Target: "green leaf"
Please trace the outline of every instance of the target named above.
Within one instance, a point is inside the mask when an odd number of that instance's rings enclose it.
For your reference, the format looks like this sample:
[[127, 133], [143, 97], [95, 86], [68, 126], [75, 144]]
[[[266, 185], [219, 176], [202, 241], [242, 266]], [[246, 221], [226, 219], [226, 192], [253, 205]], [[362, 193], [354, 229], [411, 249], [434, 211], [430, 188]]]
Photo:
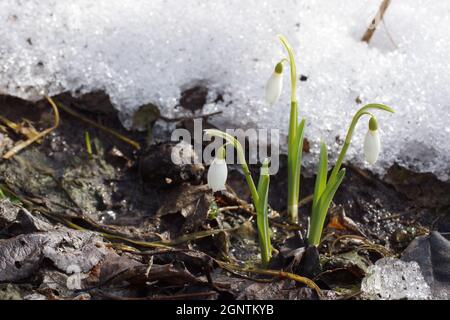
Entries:
[[305, 123], [305, 119], [303, 118], [299, 124], [297, 130], [297, 134], [295, 144], [296, 150], [295, 148], [294, 165], [294, 181], [295, 189], [295, 192], [297, 199], [299, 194], [300, 188], [300, 183], [301, 165], [303, 152], [304, 130]]
[[323, 212], [325, 211], [325, 214], [335, 194], [343, 180], [346, 172], [345, 169], [341, 169], [338, 174], [335, 180], [330, 182], [327, 186], [322, 195], [319, 202], [320, 211]]
[[343, 180], [345, 176], [345, 169], [340, 170], [335, 179], [329, 181], [325, 189], [322, 194], [313, 214], [312, 213], [310, 231], [308, 237], [309, 243], [312, 245], [319, 245], [325, 219], [328, 209], [335, 194]]
[[323, 142], [321, 142], [320, 147], [320, 155], [315, 184], [313, 199], [313, 213], [317, 205], [322, 194], [326, 187], [327, 182], [328, 162], [327, 145]]
[[262, 261], [264, 265], [268, 264], [271, 258], [272, 250], [270, 236], [270, 231], [268, 215], [268, 194], [270, 179], [268, 172], [268, 161], [265, 161], [261, 169], [261, 174], [258, 183], [258, 188], [259, 200], [258, 204], [256, 208], [257, 216], [257, 225], [261, 251]]

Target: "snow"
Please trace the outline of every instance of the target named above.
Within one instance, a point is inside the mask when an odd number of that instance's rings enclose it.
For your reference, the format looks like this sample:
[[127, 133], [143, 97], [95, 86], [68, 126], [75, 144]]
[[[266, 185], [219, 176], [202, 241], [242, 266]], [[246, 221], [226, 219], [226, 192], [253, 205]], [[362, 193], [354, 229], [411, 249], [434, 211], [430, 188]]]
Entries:
[[377, 261], [375, 265], [369, 267], [366, 277], [362, 280], [361, 291], [370, 297], [386, 300], [397, 300], [401, 299], [418, 300], [422, 300], [431, 299], [431, 289], [425, 281], [417, 262], [407, 262], [394, 258], [384, 258]]
[[[176, 107], [182, 90], [198, 83], [206, 83], [210, 89], [209, 102], [204, 112], [223, 111], [223, 116], [215, 118], [215, 124], [223, 128], [280, 128], [282, 140], [287, 132], [289, 113], [288, 71], [285, 75], [284, 91], [277, 105], [269, 107], [264, 103], [264, 86], [275, 64], [284, 54], [275, 34], [282, 33], [289, 39], [296, 51], [299, 73], [308, 77], [307, 81], [299, 82], [300, 114], [307, 119], [306, 136], [311, 144], [312, 153], [305, 156], [305, 166], [315, 168], [320, 138], [328, 143], [332, 157], [336, 155], [352, 116], [361, 105], [356, 102], [357, 98], [364, 103], [378, 102], [390, 105], [398, 112], [393, 116], [377, 112], [381, 132], [382, 150], [379, 162], [370, 168], [380, 174], [395, 162], [421, 172], [433, 172], [444, 180], [450, 179], [450, 127], [448, 123], [450, 116], [450, 39], [447, 34], [450, 17], [450, 2], [446, 0], [393, 0], [385, 16], [385, 25], [381, 24], [369, 46], [358, 41], [375, 14], [381, 1], [365, 0], [245, 0], [154, 0], [150, 1], [88, 0], [61, 1], [53, 0], [1, 0], [0, 7], [0, 92], [36, 101], [44, 92], [52, 95], [65, 91], [80, 94], [96, 90], [105, 90], [120, 113], [125, 125], [130, 125], [130, 116], [141, 105], [151, 102], [157, 104], [166, 116], [180, 115], [183, 111]], [[347, 159], [363, 166], [362, 143], [367, 124], [363, 121], [357, 128]], [[224, 102], [213, 103], [219, 93], [223, 95]]]

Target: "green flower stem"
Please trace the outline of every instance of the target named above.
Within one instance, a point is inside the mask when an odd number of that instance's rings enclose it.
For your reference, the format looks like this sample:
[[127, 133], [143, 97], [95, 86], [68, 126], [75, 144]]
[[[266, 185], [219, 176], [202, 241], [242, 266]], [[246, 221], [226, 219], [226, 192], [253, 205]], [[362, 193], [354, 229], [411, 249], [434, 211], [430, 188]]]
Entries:
[[288, 137], [288, 208], [287, 208], [290, 221], [294, 223], [298, 222], [298, 195], [295, 194], [296, 184], [294, 172], [295, 172], [295, 164], [296, 160], [294, 156], [297, 126], [298, 111], [297, 102], [291, 102], [291, 106], [290, 121]]
[[367, 111], [371, 109], [376, 109], [386, 111], [392, 113], [396, 112], [391, 108], [382, 104], [367, 104], [358, 111], [354, 116], [348, 130], [344, 144], [333, 169], [328, 181], [333, 181], [337, 176], [340, 169], [345, 156], [351, 142], [354, 130], [360, 118], [364, 115], [368, 115], [373, 117], [374, 116]]
[[297, 102], [296, 91], [296, 82], [297, 80], [296, 67], [293, 49], [292, 48], [284, 36], [280, 35], [278, 35], [279, 39], [285, 48], [288, 54], [289, 58], [290, 65], [291, 81], [291, 102]]
[[236, 149], [241, 161], [241, 166], [243, 170], [247, 183], [250, 189], [253, 201], [255, 207], [256, 209], [256, 206], [259, 201], [259, 196], [255, 185], [253, 180], [249, 169], [247, 164], [245, 160], [245, 156], [242, 147], [238, 141], [236, 140], [237, 144]]
[[298, 106], [296, 90], [297, 77], [295, 60], [292, 48], [289, 44], [284, 36], [279, 35], [279, 39], [285, 48], [289, 56], [291, 80], [291, 103], [290, 120], [288, 136], [288, 198], [287, 209], [289, 218], [292, 223], [298, 223], [298, 204], [300, 185], [300, 175], [302, 150], [298, 150], [299, 146], [297, 141], [298, 134], [302, 134], [298, 130], [299, 126], [298, 121]]
[[[251, 192], [253, 203], [257, 216], [257, 221], [258, 235], [260, 244], [262, 265], [266, 266], [268, 265], [272, 256], [272, 249], [270, 237], [270, 231], [268, 215], [268, 195], [270, 179], [269, 170], [269, 162], [267, 159], [262, 162], [261, 172], [258, 183], [258, 187], [256, 188], [245, 159], [245, 155], [242, 146], [236, 138], [222, 131], [214, 129], [209, 129], [204, 132], [210, 136], [218, 137], [223, 139], [233, 146], [236, 150], [249, 187]], [[221, 146], [218, 152], [223, 156], [225, 146]]]
[[309, 244], [317, 246], [320, 242], [324, 224], [327, 213], [334, 196], [343, 180], [345, 175], [345, 169], [341, 169], [341, 166], [351, 141], [356, 125], [363, 115], [367, 115], [374, 119], [376, 118], [367, 110], [372, 109], [377, 109], [393, 113], [394, 111], [389, 107], [379, 104], [368, 104], [360, 109], [354, 116], [351, 123], [343, 146], [329, 179], [327, 181], [328, 159], [326, 145], [322, 141], [321, 145], [320, 156], [316, 179], [313, 201], [311, 219], [311, 223], [308, 232], [308, 240]]

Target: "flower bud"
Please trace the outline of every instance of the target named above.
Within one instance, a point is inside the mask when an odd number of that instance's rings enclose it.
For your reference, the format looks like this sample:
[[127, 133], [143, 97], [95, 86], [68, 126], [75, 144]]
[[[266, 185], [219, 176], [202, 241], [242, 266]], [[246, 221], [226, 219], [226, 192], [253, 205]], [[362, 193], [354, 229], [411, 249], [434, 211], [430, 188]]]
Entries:
[[214, 192], [226, 190], [225, 184], [227, 179], [228, 171], [226, 162], [225, 157], [225, 148], [221, 147], [217, 150], [217, 155], [210, 165], [207, 176], [208, 185], [212, 190]]
[[373, 165], [377, 161], [380, 151], [380, 140], [378, 132], [378, 125], [376, 120], [373, 116], [369, 122], [369, 129], [365, 137], [364, 144], [364, 153], [365, 159], [369, 164]]
[[282, 76], [283, 69], [282, 62], [281, 62], [276, 65], [276, 66], [274, 71], [266, 84], [265, 97], [266, 102], [271, 106], [275, 104], [279, 98], [281, 94], [283, 82], [283, 74]]

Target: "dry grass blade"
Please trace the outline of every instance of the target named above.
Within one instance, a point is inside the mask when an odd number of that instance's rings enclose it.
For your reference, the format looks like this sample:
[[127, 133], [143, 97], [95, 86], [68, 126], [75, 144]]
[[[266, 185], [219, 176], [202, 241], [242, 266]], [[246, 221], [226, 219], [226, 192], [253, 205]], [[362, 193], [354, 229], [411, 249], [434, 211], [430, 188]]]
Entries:
[[212, 296], [216, 296], [218, 293], [215, 291], [196, 292], [190, 293], [170, 295], [153, 296], [143, 297], [124, 297], [107, 293], [100, 290], [92, 292], [106, 298], [112, 300], [138, 301], [153, 300], [184, 300], [196, 298], [204, 298]]
[[310, 195], [300, 200], [298, 205], [300, 206], [298, 207], [302, 207], [313, 201], [313, 194]]
[[345, 234], [347, 235], [342, 235], [337, 237], [332, 243], [329, 249], [329, 255], [332, 256], [335, 251], [335, 248], [337, 244], [341, 241], [345, 239], [353, 239], [361, 241], [361, 243], [364, 243], [366, 239], [363, 237], [355, 235], [351, 235]]
[[[201, 239], [218, 233], [223, 232], [232, 231], [229, 229], [213, 229], [211, 230], [201, 231], [182, 236], [178, 238], [172, 240], [162, 241], [157, 241], [151, 242], [131, 239], [124, 236], [116, 235], [108, 233], [103, 232], [99, 232], [101, 235], [110, 240], [114, 240], [123, 241], [140, 247], [153, 248], [159, 248], [168, 249], [180, 244]], [[73, 223], [69, 222], [69, 226], [73, 228], [80, 228], [79, 226]]]
[[117, 132], [94, 121], [80, 114], [74, 110], [67, 106], [61, 103], [58, 103], [60, 108], [64, 111], [73, 116], [99, 129], [108, 133], [122, 141], [130, 145], [134, 148], [138, 150], [140, 149], [140, 144], [132, 139], [128, 138]]
[[27, 140], [19, 143], [16, 145], [6, 153], [3, 157], [3, 159], [9, 159], [18, 153], [22, 150], [30, 145], [35, 142], [49, 134], [50, 132], [54, 130], [59, 126], [60, 120], [58, 108], [51, 98], [50, 97], [46, 97], [47, 101], [49, 102], [53, 109], [54, 113], [54, 124], [51, 128], [46, 129]]
[[[222, 191], [221, 196], [225, 199], [227, 203], [230, 202], [234, 205], [229, 205], [224, 207], [220, 207], [217, 211], [225, 213], [238, 210], [243, 212], [254, 217], [257, 215], [252, 204], [247, 203], [245, 200], [240, 199], [232, 189], [229, 186], [227, 191]], [[269, 218], [271, 225], [279, 227], [288, 230], [295, 231], [300, 230], [304, 230], [304, 228], [297, 224], [279, 222], [279, 219], [271, 217], [273, 215], [278, 217], [282, 215], [271, 208], [270, 209], [271, 215]], [[299, 203], [299, 207], [303, 206], [312, 200], [312, 195], [302, 199]]]
[[27, 138], [30, 139], [39, 134], [39, 132], [35, 130], [30, 121], [24, 120], [24, 122], [29, 126], [26, 126], [22, 123], [16, 123], [0, 115], [0, 122], [7, 126], [8, 128], [12, 130], [17, 134], [23, 135]]
[[383, 256], [392, 256], [392, 254], [389, 250], [382, 246], [371, 242], [367, 239], [363, 237], [354, 235], [344, 235], [340, 236], [335, 239], [330, 247], [329, 254], [330, 256], [335, 252], [335, 248], [338, 242], [339, 242], [345, 239], [351, 239], [360, 240], [362, 243], [362, 245], [358, 246], [357, 250], [359, 251], [364, 250], [374, 251], [378, 253]]
[[215, 260], [223, 269], [243, 272], [248, 273], [252, 273], [272, 276], [284, 279], [289, 279], [303, 284], [316, 291], [319, 298], [322, 299], [324, 296], [320, 288], [317, 286], [315, 282], [308, 278], [304, 277], [291, 273], [283, 271], [266, 269], [250, 268], [245, 268], [235, 265], [216, 260]]
[[375, 17], [369, 26], [361, 39], [361, 41], [368, 43], [369, 43], [379, 24], [383, 20], [385, 13], [387, 10], [391, 2], [391, 0], [383, 0], [383, 1]]
[[195, 232], [193, 233], [187, 234], [171, 240], [151, 241], [145, 241], [132, 239], [124, 235], [112, 233], [112, 231], [105, 230], [102, 226], [83, 216], [75, 217], [90, 227], [83, 227], [78, 224], [73, 222], [71, 217], [61, 214], [54, 213], [42, 208], [35, 208], [40, 212], [50, 218], [56, 219], [67, 226], [74, 229], [83, 231], [87, 230], [97, 232], [106, 239], [125, 242], [139, 247], [150, 248], [172, 249], [174, 246], [192, 241], [194, 241], [223, 232], [230, 232], [235, 230], [237, 228], [225, 229], [213, 229]]

